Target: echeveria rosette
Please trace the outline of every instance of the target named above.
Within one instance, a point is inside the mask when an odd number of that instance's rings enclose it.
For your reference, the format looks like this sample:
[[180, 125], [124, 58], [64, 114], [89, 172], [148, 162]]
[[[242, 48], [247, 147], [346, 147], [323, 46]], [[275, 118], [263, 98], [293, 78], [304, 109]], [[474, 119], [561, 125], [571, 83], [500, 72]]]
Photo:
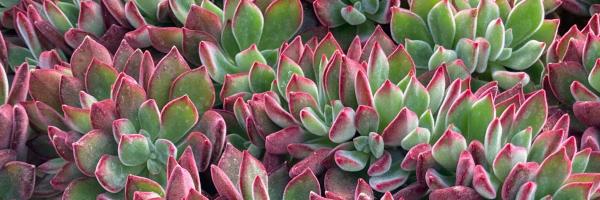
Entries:
[[454, 4], [449, 1], [425, 0], [427, 1], [413, 1], [409, 10], [396, 7], [392, 8], [391, 27], [391, 34], [396, 42], [404, 44], [408, 52], [412, 55], [418, 70], [432, 70], [444, 63], [450, 66], [449, 71], [459, 71], [463, 73], [472, 74], [474, 78], [485, 80], [496, 80], [501, 88], [507, 89], [518, 83], [528, 87], [540, 83], [544, 64], [539, 59], [544, 52], [546, 46], [553, 40], [558, 28], [558, 20], [544, 20], [544, 5], [542, 0], [524, 0], [512, 5], [505, 1], [484, 0], [480, 1], [453, 1]]
[[[335, 35], [342, 37], [348, 35], [360, 35], [364, 40], [373, 32], [375, 27], [379, 24], [384, 25], [390, 23], [390, 9], [394, 6], [399, 6], [400, 2], [396, 0], [316, 0], [312, 2], [315, 15], [320, 24], [332, 30]], [[340, 41], [349, 42], [351, 38], [340, 38]]]
[[27, 80], [29, 77], [28, 66], [25, 64], [19, 68], [18, 73], [10, 86], [6, 74], [2, 65], [0, 63], [0, 104], [0, 136], [0, 198], [5, 199], [30, 199], [34, 193], [34, 189], [36, 180], [36, 173], [34, 165], [27, 163], [34, 156], [27, 156], [30, 150], [26, 143], [30, 140], [29, 123], [26, 111], [19, 103], [27, 98]]
[[[600, 75], [597, 73], [600, 68], [598, 60], [600, 57], [599, 49], [600, 39], [597, 34], [600, 33], [599, 16], [596, 14], [591, 17], [587, 25], [580, 31], [575, 25], [561, 37], [556, 39], [549, 48], [547, 55], [547, 66], [546, 87], [558, 101], [560, 107], [573, 113], [575, 118], [587, 127], [596, 127], [600, 126], [600, 121], [598, 121], [596, 114], [600, 107], [598, 95], [600, 90]], [[583, 131], [585, 128], [576, 127], [578, 131]]]
[[[223, 118], [216, 111], [211, 111], [214, 101], [214, 88], [205, 67], [191, 69], [175, 47], [155, 65], [149, 53], [129, 47], [127, 42], [123, 42], [115, 55], [111, 56], [106, 48], [88, 37], [74, 52], [67, 66], [57, 65], [52, 69], [37, 69], [31, 72], [31, 78], [29, 90], [33, 100], [24, 104], [27, 112], [36, 116], [30, 118], [34, 128], [41, 129], [48, 127], [49, 140], [60, 157], [44, 164], [47, 173], [55, 175], [49, 182], [55, 190], [65, 190], [63, 197], [70, 198], [80, 195], [94, 196], [105, 191], [116, 193], [122, 191], [128, 174], [135, 174], [153, 179], [162, 184], [166, 183], [164, 171], [169, 156], [175, 156], [189, 145], [196, 153], [199, 164], [197, 171], [204, 172], [211, 162], [217, 161], [225, 142], [225, 126]], [[86, 193], [82, 188], [95, 188], [95, 192]]]
[[[247, 0], [242, 0], [238, 1], [226, 1], [221, 14], [217, 16], [214, 11], [203, 11], [209, 15], [215, 15], [215, 17], [210, 19], [212, 23], [217, 25], [222, 30], [217, 30], [218, 34], [216, 38], [217, 43], [208, 40], [199, 43], [199, 58], [207, 68], [212, 78], [218, 83], [223, 84], [226, 75], [240, 73], [247, 73], [255, 62], [265, 64], [274, 65], [277, 60], [277, 49], [284, 43], [291, 39], [300, 28], [304, 19], [302, 3], [298, 0], [281, 0], [273, 1], [268, 4], [255, 3]], [[199, 27], [204, 21], [197, 21], [191, 25]], [[211, 27], [203, 25], [202, 27]], [[209, 21], [207, 17], [205, 21]]]

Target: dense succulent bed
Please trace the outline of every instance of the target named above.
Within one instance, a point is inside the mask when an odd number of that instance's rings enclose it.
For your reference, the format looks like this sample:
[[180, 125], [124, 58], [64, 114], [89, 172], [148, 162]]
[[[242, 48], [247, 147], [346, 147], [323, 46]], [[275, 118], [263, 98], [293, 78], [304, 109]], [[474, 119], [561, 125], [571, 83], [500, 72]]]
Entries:
[[309, 200], [434, 199], [600, 199], [600, 14], [600, 3], [592, 0], [185, 0], [3, 0], [0, 7], [0, 199], [65, 199], [191, 200], [202, 199], [235, 200]]

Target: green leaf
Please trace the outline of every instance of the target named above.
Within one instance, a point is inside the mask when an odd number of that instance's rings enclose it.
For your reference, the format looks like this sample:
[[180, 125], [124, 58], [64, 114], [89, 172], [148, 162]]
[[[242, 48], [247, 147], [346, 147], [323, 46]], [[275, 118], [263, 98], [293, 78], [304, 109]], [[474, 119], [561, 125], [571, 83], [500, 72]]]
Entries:
[[118, 150], [118, 155], [119, 159], [124, 165], [129, 166], [133, 166], [140, 165], [146, 162], [150, 157], [150, 146], [147, 139], [144, 135], [138, 134], [122, 134], [120, 140]]
[[304, 16], [301, 0], [276, 0], [271, 3], [265, 12], [265, 26], [263, 32], [269, 34], [269, 37], [261, 37], [259, 47], [262, 49], [276, 49], [282, 43], [287, 41], [294, 36], [302, 24]]
[[499, 10], [498, 5], [493, 1], [495, 0], [480, 0], [477, 9], [477, 27], [476, 36], [480, 37], [485, 35], [486, 34], [486, 30], [491, 22], [494, 20], [499, 18]]
[[433, 43], [427, 27], [424, 20], [413, 12], [400, 8], [392, 7], [392, 13], [390, 29], [391, 35], [394, 40], [398, 43], [404, 43], [406, 38], [413, 40], [421, 40], [431, 44]]
[[49, 22], [62, 34], [66, 33], [70, 28], [74, 28], [72, 24], [67, 17], [57, 5], [52, 1], [44, 1], [43, 5], [44, 9], [43, 10]]
[[97, 180], [93, 178], [80, 178], [72, 181], [69, 185], [67, 191], [66, 189], [62, 197], [62, 198], [66, 200], [89, 199], [94, 199], [100, 194], [104, 192], [104, 189], [99, 185]]
[[535, 40], [531, 40], [526, 43], [520, 48], [513, 52], [511, 57], [506, 60], [501, 61], [501, 64], [509, 68], [516, 70], [525, 70], [531, 66], [540, 58], [543, 53], [545, 47], [545, 43], [536, 41]]
[[441, 2], [441, 0], [420, 0], [416, 1], [411, 1], [410, 10], [418, 15], [423, 19], [427, 19], [428, 15], [429, 14], [431, 9], [439, 2]]
[[183, 73], [189, 70], [190, 68], [187, 63], [176, 48], [173, 47], [169, 53], [159, 61], [152, 75], [148, 84], [148, 97], [156, 100], [158, 107], [162, 107], [168, 102], [170, 98], [169, 91], [171, 87], [174, 80]]
[[156, 104], [155, 100], [151, 99], [145, 101], [140, 107], [138, 111], [138, 117], [140, 125], [140, 129], [146, 131], [151, 135], [151, 139], [153, 140], [158, 136], [160, 129], [160, 112], [158, 107]]
[[424, 69], [428, 69], [428, 65], [429, 61], [430, 58], [433, 53], [431, 46], [426, 42], [418, 40], [411, 40], [407, 39], [405, 44], [406, 46], [406, 50], [410, 55], [414, 61], [414, 65], [415, 64], [417, 68]]
[[456, 44], [459, 40], [463, 38], [474, 39], [476, 35], [477, 17], [477, 10], [475, 9], [470, 9], [466, 10], [463, 10], [459, 12], [454, 16], [456, 24], [456, 34], [454, 38], [454, 44]]
[[232, 28], [233, 34], [235, 38], [240, 49], [245, 49], [249, 47], [253, 44], [257, 44], [260, 40], [263, 32], [263, 28], [264, 22], [263, 16], [259, 8], [249, 0], [241, 0], [240, 4], [236, 10], [233, 19]]
[[417, 116], [420, 116], [428, 109], [430, 101], [430, 97], [428, 92], [426, 88], [419, 82], [415, 76], [412, 76], [409, 83], [405, 93], [403, 102], [406, 107], [417, 114]]
[[525, 41], [535, 33], [541, 26], [543, 22], [544, 16], [544, 11], [543, 4], [542, 0], [523, 0], [518, 3], [509, 14], [508, 19], [506, 25], [507, 29], [512, 29], [513, 37], [510, 47], [514, 47], [519, 45]]
[[546, 121], [546, 118], [548, 114], [548, 108], [546, 100], [546, 94], [544, 90], [540, 90], [529, 97], [521, 106], [517, 112], [515, 116], [514, 122], [511, 128], [511, 133], [515, 133], [522, 130], [526, 129], [527, 127], [531, 127], [534, 134], [536, 134], [540, 132]]
[[115, 81], [117, 77], [117, 71], [111, 66], [105, 63], [101, 63], [99, 60], [93, 59], [86, 73], [85, 78], [85, 84], [88, 93], [95, 97], [96, 99], [101, 100], [107, 99], [111, 97], [111, 88]]
[[254, 63], [254, 64], [251, 68], [248, 75], [249, 79], [250, 89], [255, 93], [265, 92], [269, 90], [272, 83], [274, 79], [275, 81], [276, 75], [273, 69], [269, 66], [264, 64], [258, 63]]
[[354, 26], [359, 25], [365, 22], [366, 20], [366, 18], [364, 14], [363, 14], [357, 9], [352, 6], [346, 6], [346, 7], [340, 10], [342, 18], [349, 24]]
[[433, 40], [436, 44], [441, 45], [448, 49], [452, 49], [455, 35], [456, 31], [456, 26], [453, 15], [451, 7], [449, 1], [442, 1], [436, 5], [432, 8], [428, 15], [427, 21]]
[[319, 181], [318, 180], [310, 169], [305, 169], [302, 173], [291, 179], [285, 188], [283, 195], [283, 200], [306, 199], [308, 199], [310, 191], [320, 194], [321, 193]]
[[497, 19], [497, 20], [491, 22], [487, 27], [487, 29], [485, 33], [485, 37], [489, 43], [490, 45], [490, 50], [489, 59], [492, 61], [497, 60], [504, 48], [505, 40], [505, 34], [504, 25], [501, 19]]
[[170, 90], [171, 99], [173, 99], [186, 95], [194, 102], [194, 105], [198, 111], [198, 115], [201, 116], [206, 111], [212, 108], [214, 104], [215, 100], [215, 90], [212, 81], [209, 76], [205, 67], [197, 68], [196, 69], [185, 72], [175, 79]]
[[451, 130], [451, 128], [449, 128], [432, 147], [432, 155], [435, 160], [446, 169], [453, 171], [456, 169], [456, 165], [461, 152], [467, 149], [467, 144], [465, 138], [460, 134]]
[[535, 183], [545, 183], [543, 184], [539, 184], [534, 198], [538, 199], [547, 195], [551, 195], [552, 194], [559, 189], [559, 188], [568, 177], [571, 173], [571, 163], [565, 149], [561, 148], [560, 150], [549, 156], [542, 162], [535, 178]]
[[199, 118], [197, 110], [190, 98], [187, 95], [176, 99], [168, 103], [164, 108], [161, 113], [161, 118], [162, 122], [160, 128], [159, 137], [175, 142], [175, 143], [185, 136], [191, 128], [193, 128]]
[[484, 135], [488, 127], [488, 125], [495, 117], [495, 113], [496, 113], [493, 100], [491, 95], [488, 95], [480, 99], [473, 104], [469, 113], [469, 121], [477, 121], [477, 123], [468, 123], [468, 130], [465, 136], [468, 140], [472, 141], [473, 140], [484, 141], [485, 135]]
[[369, 159], [369, 154], [363, 153], [364, 152], [354, 151], [339, 150], [335, 152], [335, 157], [334, 159], [338, 167], [345, 171], [352, 172], [357, 172], [365, 168]]

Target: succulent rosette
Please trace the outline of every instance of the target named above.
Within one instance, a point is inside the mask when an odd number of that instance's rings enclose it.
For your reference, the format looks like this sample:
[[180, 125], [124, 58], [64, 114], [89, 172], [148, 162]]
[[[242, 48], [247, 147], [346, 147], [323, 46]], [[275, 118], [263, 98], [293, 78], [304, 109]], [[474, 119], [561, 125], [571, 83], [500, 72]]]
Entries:
[[[226, 1], [223, 10], [213, 11], [193, 6], [190, 13], [197, 9], [198, 17], [192, 19], [202, 19], [193, 21], [190, 16], [185, 27], [197, 27], [199, 31], [213, 33], [214, 40], [205, 40], [199, 43], [199, 47], [192, 48], [194, 55], [199, 55], [199, 59], [206, 67], [215, 82], [223, 84], [226, 74], [247, 73], [255, 62], [272, 65], [276, 62], [278, 54], [276, 49], [293, 37], [300, 28], [304, 19], [302, 3], [298, 0], [280, 0], [268, 2], [253, 2], [245, 0], [239, 1]], [[207, 21], [212, 25], [206, 26]]]
[[312, 3], [315, 15], [320, 24], [331, 29], [337, 35], [344, 36], [348, 34], [353, 35], [357, 34], [363, 36], [364, 39], [373, 32], [376, 25], [379, 24], [390, 24], [391, 7], [396, 6], [400, 6], [400, 1], [394, 0], [314, 0]]
[[31, 127], [41, 131], [47, 130], [46, 142], [53, 146], [59, 158], [53, 159], [40, 166], [40, 171], [51, 177], [48, 188], [60, 191], [64, 190], [63, 199], [77, 199], [83, 197], [95, 198], [97, 196], [107, 198], [113, 195], [120, 195], [129, 174], [147, 177], [165, 185], [167, 181], [165, 171], [169, 156], [177, 157], [188, 145], [194, 151], [198, 162], [197, 171], [202, 172], [206, 171], [210, 163], [217, 161], [224, 147], [226, 129], [223, 118], [216, 111], [211, 111], [214, 101], [214, 88], [205, 67], [191, 69], [175, 47], [155, 65], [151, 53], [131, 48], [124, 40], [113, 57], [106, 48], [88, 36], [74, 52], [69, 63], [56, 64], [51, 69], [36, 69], [32, 71], [28, 90], [33, 100], [22, 103], [30, 116]]
[[18, 76], [10, 86], [3, 66], [0, 63], [0, 101], [3, 105], [0, 105], [0, 199], [29, 199], [33, 195], [36, 177], [35, 166], [26, 162], [36, 159], [29, 155], [29, 147], [26, 145], [30, 138], [29, 125], [27, 114], [23, 106], [17, 103], [26, 99], [27, 95], [27, 88], [22, 79], [28, 79], [27, 66], [23, 65]]
[[[578, 126], [574, 127], [576, 131], [583, 131], [588, 127], [596, 127], [600, 125], [595, 114], [597, 113], [599, 97], [598, 96], [600, 90], [598, 79], [599, 80], [597, 59], [600, 58], [600, 54], [596, 53], [600, 40], [597, 35], [599, 32], [599, 15], [594, 15], [590, 19], [586, 26], [581, 30], [575, 26], [571, 27], [564, 35], [556, 39], [549, 48], [547, 55], [547, 75], [543, 78], [545, 79], [544, 86], [548, 91], [552, 91], [553, 96], [560, 107], [572, 113], [575, 118]], [[589, 132], [595, 132], [591, 128]]]
[[[540, 82], [544, 66], [540, 58], [555, 36], [558, 26], [558, 20], [544, 20], [544, 3], [540, 0], [527, 0], [510, 3], [506, 1], [493, 1], [489, 0], [475, 1], [427, 1], [413, 1], [409, 10], [396, 7], [392, 8], [392, 13], [390, 29], [392, 37], [395, 41], [404, 45], [413, 58], [418, 70], [432, 70], [436, 68], [443, 62], [453, 67], [448, 71], [463, 71], [472, 74], [474, 78], [487, 81], [496, 80], [501, 88], [508, 89], [518, 83], [529, 88]], [[462, 60], [461, 64], [450, 64], [458, 60]]]

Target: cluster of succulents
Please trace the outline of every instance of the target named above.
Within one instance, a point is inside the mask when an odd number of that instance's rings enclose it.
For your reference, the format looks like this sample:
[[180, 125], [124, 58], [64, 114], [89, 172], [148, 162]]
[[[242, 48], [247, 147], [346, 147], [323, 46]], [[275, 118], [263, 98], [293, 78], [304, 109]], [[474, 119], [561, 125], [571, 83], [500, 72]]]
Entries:
[[133, 199], [137, 200], [222, 199], [236, 200], [299, 199], [321, 200], [514, 199], [597, 199], [600, 195], [600, 18], [596, 2], [589, 0], [258, 0], [7, 0], [0, 3], [0, 199]]

